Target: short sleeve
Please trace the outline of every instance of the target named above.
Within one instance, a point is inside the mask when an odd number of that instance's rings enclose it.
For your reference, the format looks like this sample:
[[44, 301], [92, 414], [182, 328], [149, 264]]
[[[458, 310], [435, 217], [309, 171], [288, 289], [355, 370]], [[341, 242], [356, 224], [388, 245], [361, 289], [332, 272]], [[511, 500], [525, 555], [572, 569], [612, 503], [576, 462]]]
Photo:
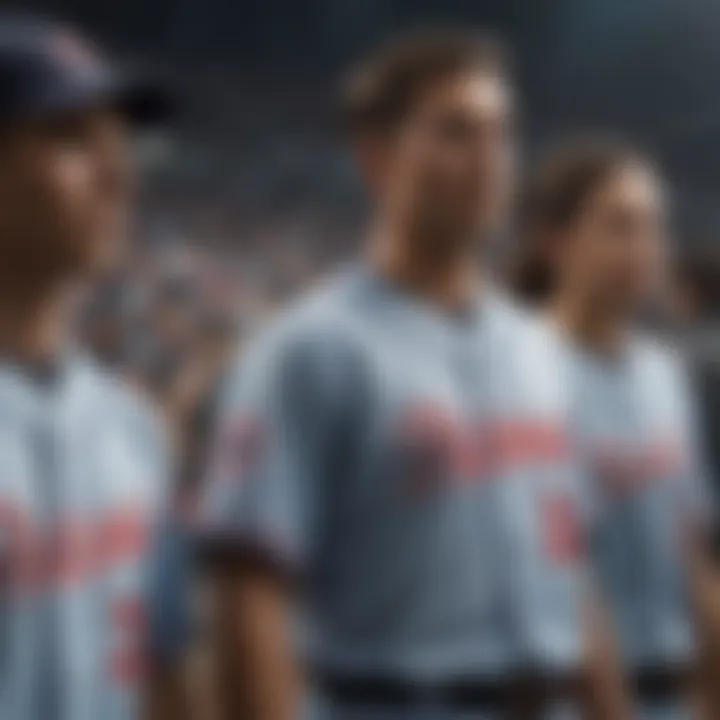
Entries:
[[202, 494], [199, 523], [199, 539], [204, 548], [242, 549], [256, 551], [293, 572], [304, 569], [311, 551], [321, 500], [320, 496], [334, 424], [330, 391], [333, 371], [323, 360], [324, 342], [299, 334], [251, 348], [247, 359], [239, 359], [226, 384]]

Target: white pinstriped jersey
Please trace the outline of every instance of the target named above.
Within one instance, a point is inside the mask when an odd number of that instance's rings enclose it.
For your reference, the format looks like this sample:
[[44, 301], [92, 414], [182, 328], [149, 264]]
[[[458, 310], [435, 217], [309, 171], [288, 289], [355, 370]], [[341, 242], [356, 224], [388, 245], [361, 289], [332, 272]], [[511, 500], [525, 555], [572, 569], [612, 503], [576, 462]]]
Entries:
[[[41, 384], [19, 367], [6, 363], [0, 365], [0, 665], [0, 717], [15, 720], [128, 720], [137, 717], [137, 694], [149, 641], [147, 619], [158, 615], [150, 600], [169, 577], [170, 565], [156, 573], [154, 562], [161, 560], [150, 547], [167, 554], [170, 546], [161, 546], [158, 531], [165, 508], [169, 471], [163, 439], [153, 417], [132, 394], [84, 360], [70, 355], [61, 363], [55, 381]], [[164, 638], [171, 641], [174, 631], [163, 627]], [[179, 594], [168, 591], [166, 602]]]
[[690, 394], [678, 359], [673, 353], [650, 342], [635, 337], [620, 356], [604, 359], [578, 348], [570, 348], [570, 377], [573, 390], [572, 409], [577, 440], [587, 469], [585, 489], [590, 517], [592, 545], [597, 567], [616, 620], [620, 642], [626, 659], [633, 666], [662, 666], [687, 661], [692, 657], [694, 644], [692, 622], [686, 594], [682, 553], [683, 534], [698, 523], [708, 523], [713, 505], [705, 480], [694, 433]]
[[363, 267], [343, 274], [297, 306], [251, 348], [230, 377], [202, 514], [205, 533], [258, 546], [288, 564], [303, 570], [310, 582], [310, 660], [333, 670], [380, 673], [431, 681], [470, 674], [496, 676], [531, 664], [551, 671], [575, 665], [580, 651], [577, 610], [582, 574], [576, 551], [573, 473], [565, 436], [565, 397], [558, 381], [556, 348], [546, 332], [492, 292], [484, 294], [461, 316], [445, 315], [402, 292]]

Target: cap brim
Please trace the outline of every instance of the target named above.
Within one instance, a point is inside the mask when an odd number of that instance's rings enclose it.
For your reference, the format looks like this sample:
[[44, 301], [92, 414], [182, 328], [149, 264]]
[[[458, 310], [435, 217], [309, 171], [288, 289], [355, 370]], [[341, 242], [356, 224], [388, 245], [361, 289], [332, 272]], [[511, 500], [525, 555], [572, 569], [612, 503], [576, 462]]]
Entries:
[[108, 89], [108, 103], [114, 106], [129, 120], [135, 124], [142, 125], [152, 125], [165, 123], [176, 116], [178, 108], [178, 96], [168, 84], [156, 78], [129, 76], [115, 83], [114, 87]]
[[176, 93], [165, 83], [148, 75], [127, 74], [123, 75], [108, 75], [88, 81], [75, 81], [59, 86], [55, 86], [51, 92], [24, 109], [23, 115], [60, 113], [94, 107], [105, 107], [114, 108], [134, 124], [144, 126], [161, 124], [173, 118], [177, 111], [178, 101]]

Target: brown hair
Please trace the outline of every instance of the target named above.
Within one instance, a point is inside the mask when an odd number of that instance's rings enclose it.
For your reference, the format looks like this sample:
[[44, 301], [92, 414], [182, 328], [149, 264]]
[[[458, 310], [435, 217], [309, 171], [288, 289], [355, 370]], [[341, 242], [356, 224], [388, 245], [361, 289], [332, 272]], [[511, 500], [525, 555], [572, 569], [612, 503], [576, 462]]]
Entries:
[[346, 128], [352, 133], [392, 129], [404, 119], [421, 92], [431, 84], [449, 75], [468, 70], [476, 70], [505, 76], [509, 74], [507, 57], [502, 44], [494, 37], [482, 32], [452, 29], [419, 29], [394, 39], [369, 56], [351, 71], [342, 89], [341, 98], [341, 114]]
[[542, 301], [550, 295], [554, 285], [553, 272], [542, 241], [548, 234], [566, 229], [584, 208], [591, 196], [617, 171], [628, 164], [649, 164], [639, 152], [631, 146], [616, 140], [598, 139], [585, 139], [568, 144], [552, 152], [530, 177], [521, 196], [518, 230], [520, 239], [520, 251], [513, 270], [512, 284], [519, 295], [528, 301]]

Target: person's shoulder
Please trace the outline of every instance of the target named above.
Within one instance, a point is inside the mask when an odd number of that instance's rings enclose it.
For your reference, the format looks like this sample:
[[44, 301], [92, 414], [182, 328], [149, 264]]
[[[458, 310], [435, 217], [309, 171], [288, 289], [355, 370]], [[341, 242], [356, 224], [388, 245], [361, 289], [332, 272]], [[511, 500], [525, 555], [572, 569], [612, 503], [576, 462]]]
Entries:
[[240, 391], [249, 384], [282, 382], [294, 378], [310, 384], [335, 387], [345, 385], [349, 377], [361, 373], [365, 355], [366, 343], [359, 328], [355, 289], [347, 276], [339, 275], [329, 279], [292, 303], [252, 337], [240, 344], [230, 368], [225, 386], [226, 394]]
[[520, 355], [527, 358], [536, 360], [549, 354], [555, 355], [560, 351], [562, 344], [559, 334], [545, 314], [518, 301], [502, 289], [493, 289], [489, 304], [496, 325], [500, 327], [506, 338], [510, 341], [513, 355], [518, 344], [527, 348], [526, 352]]
[[123, 432], [129, 437], [136, 437], [140, 442], [155, 446], [162, 446], [164, 451], [167, 441], [167, 428], [161, 412], [140, 390], [134, 387], [120, 376], [107, 370], [92, 358], [86, 355], [79, 355], [74, 360], [79, 390], [96, 411], [93, 415], [115, 425], [119, 432]]
[[92, 435], [98, 445], [91, 450], [98, 453], [115, 466], [115, 471], [106, 477], [106, 491], [117, 501], [137, 502], [154, 511], [162, 508], [168, 500], [172, 485], [175, 453], [167, 423], [161, 412], [137, 389], [131, 386], [121, 377], [103, 368], [94, 360], [86, 356], [77, 356], [72, 360], [75, 388], [74, 396], [83, 423], [92, 424]]
[[534, 309], [519, 301], [501, 286], [493, 285], [488, 289], [486, 300], [489, 314], [510, 333], [527, 334], [531, 335], [544, 334], [547, 330], [546, 325], [542, 320], [540, 314]]
[[631, 340], [631, 346], [633, 354], [645, 374], [655, 377], [659, 375], [663, 378], [668, 379], [685, 373], [686, 369], [687, 358], [685, 353], [680, 346], [667, 339], [648, 333], [637, 331]]
[[498, 328], [498, 337], [502, 336], [503, 342], [493, 342], [494, 351], [498, 354], [499, 374], [509, 386], [509, 390], [526, 409], [536, 408], [557, 410], [564, 408], [566, 379], [565, 366], [567, 359], [566, 349], [555, 327], [545, 315], [523, 305], [502, 291], [495, 291], [492, 300], [495, 324]]
[[264, 362], [273, 357], [324, 356], [351, 352], [357, 341], [356, 322], [356, 294], [351, 280], [344, 274], [339, 274], [324, 281], [315, 288], [297, 299], [277, 315], [266, 328], [261, 329], [251, 341], [247, 354], [249, 358], [255, 357]]
[[693, 393], [693, 384], [688, 363], [682, 348], [665, 339], [661, 339], [651, 335], [637, 332], [632, 342], [637, 376], [650, 393], [662, 398], [664, 402], [675, 402], [684, 403]]

